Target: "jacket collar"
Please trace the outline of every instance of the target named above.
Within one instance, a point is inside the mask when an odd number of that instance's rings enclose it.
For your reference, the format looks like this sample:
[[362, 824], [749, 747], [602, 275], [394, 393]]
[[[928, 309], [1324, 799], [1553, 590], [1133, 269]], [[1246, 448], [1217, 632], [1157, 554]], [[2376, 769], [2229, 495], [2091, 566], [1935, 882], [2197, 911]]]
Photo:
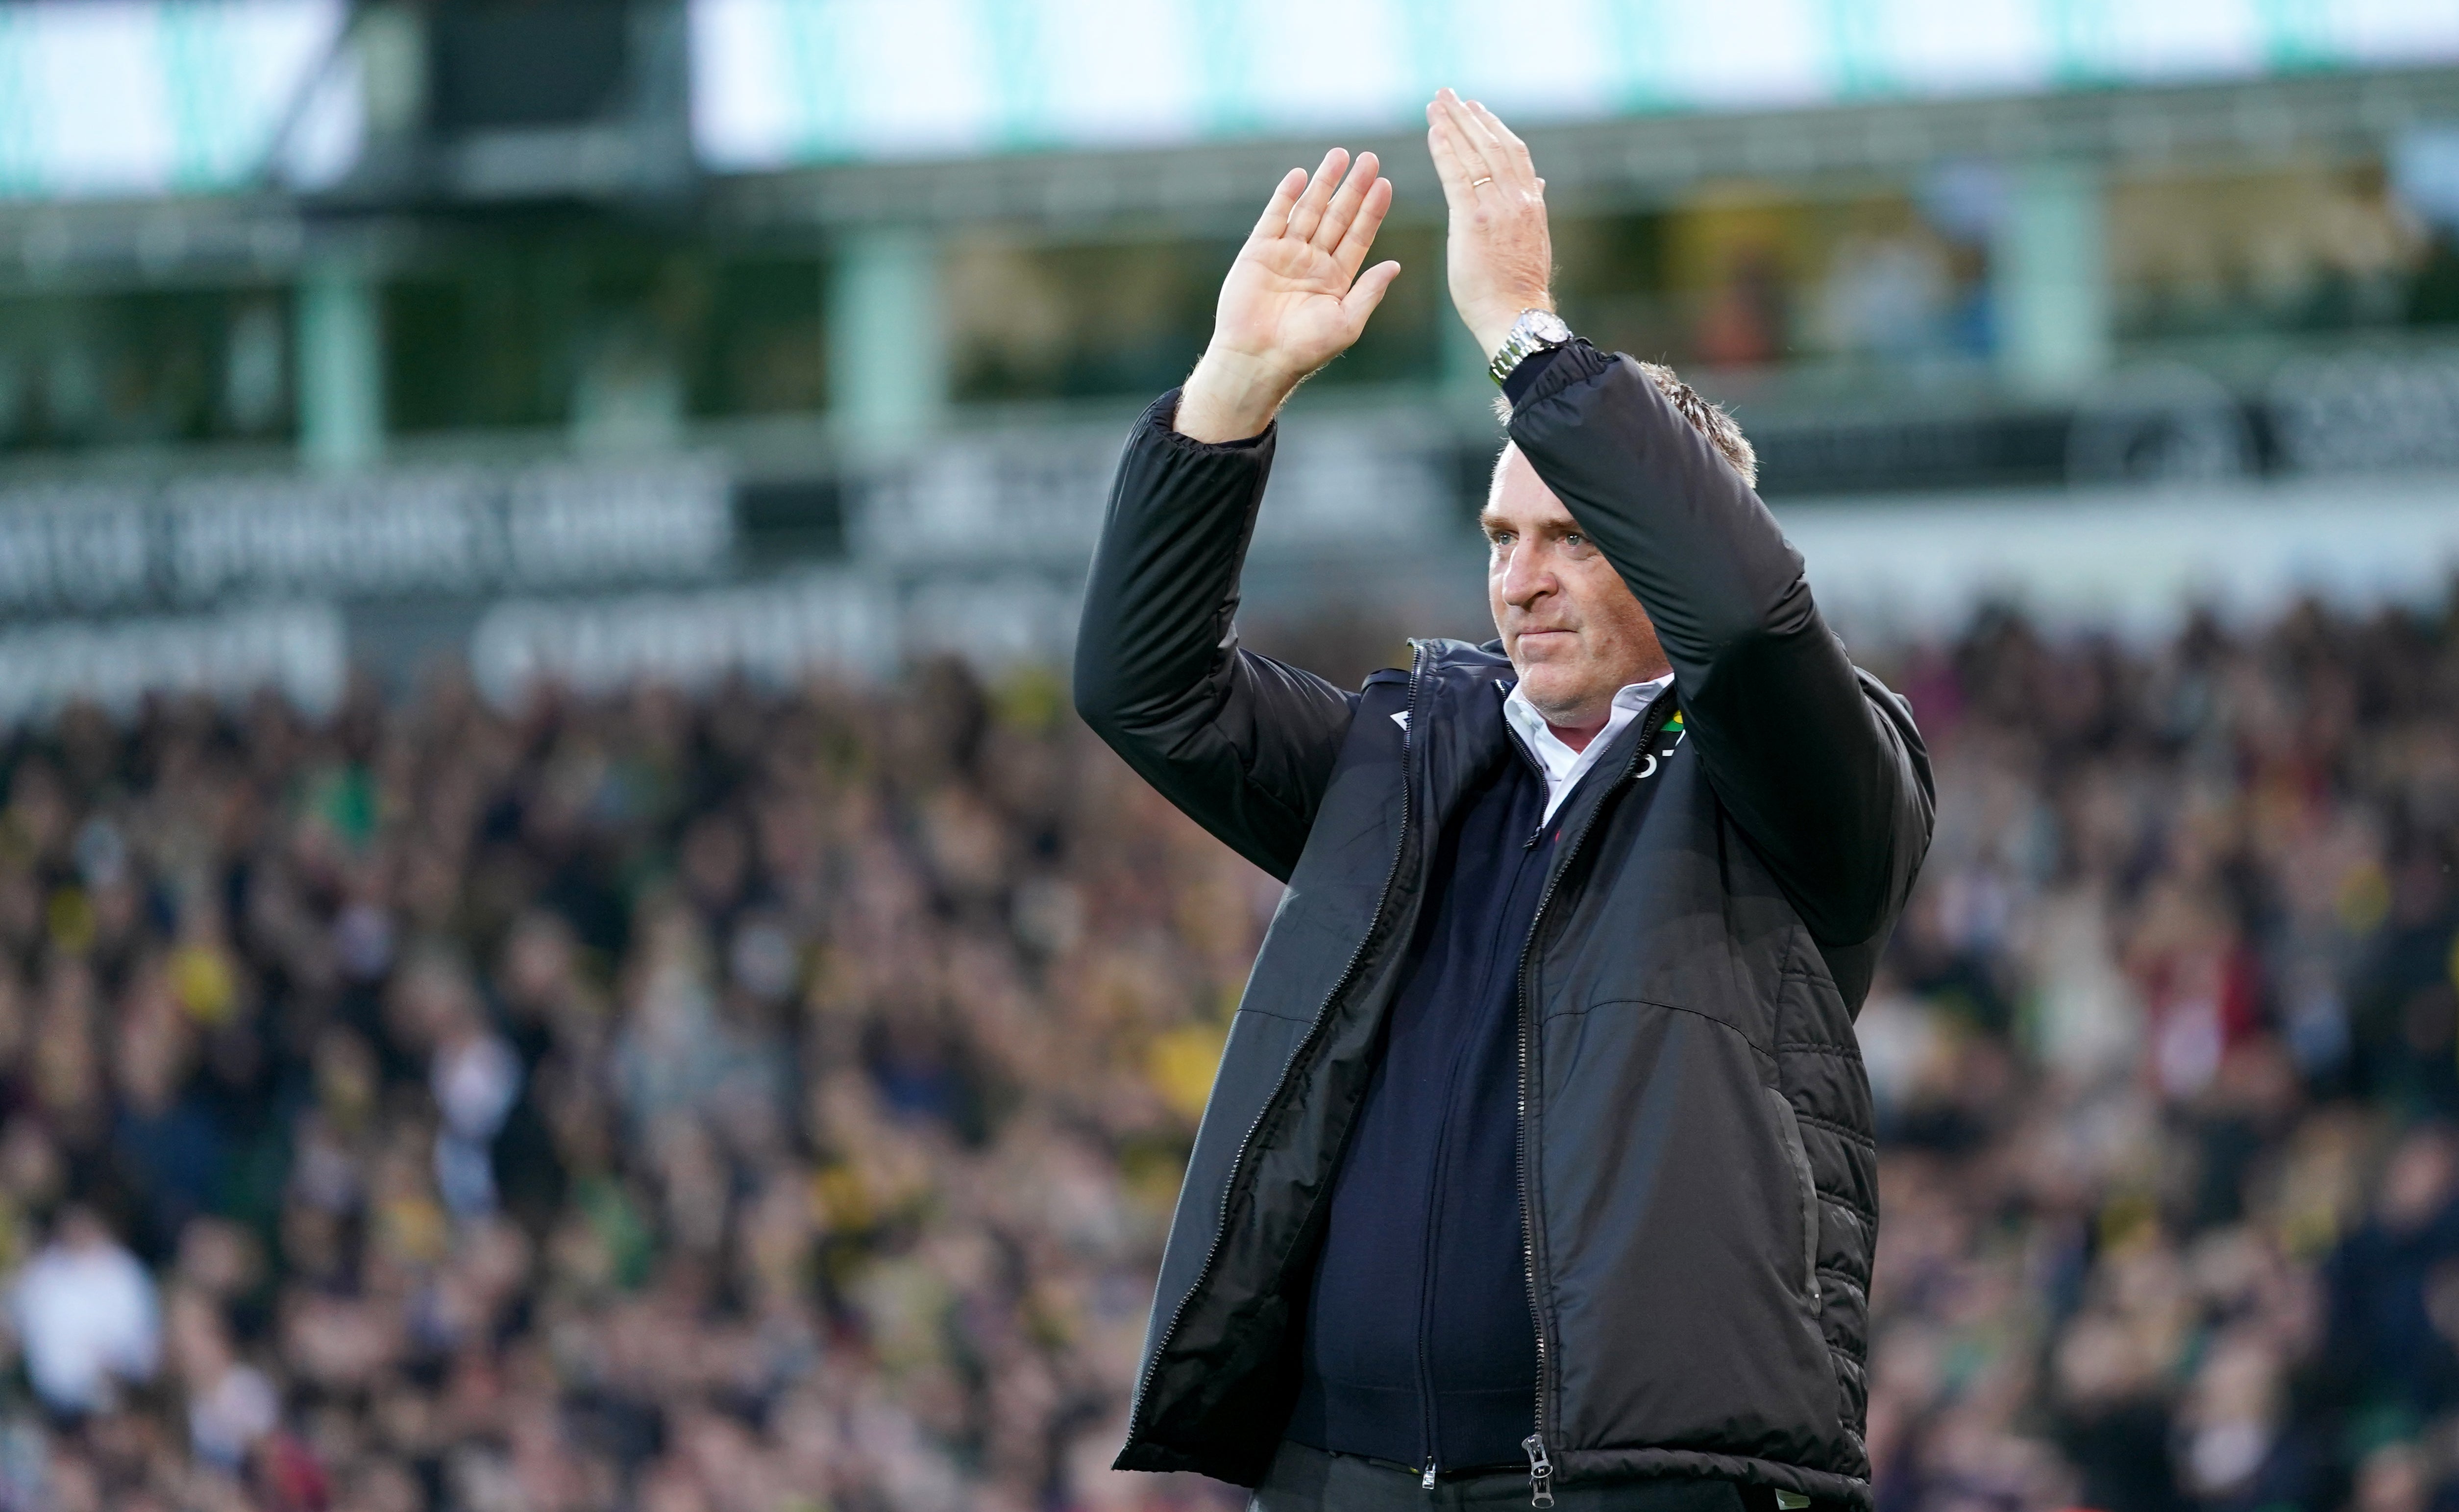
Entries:
[[1502, 703], [1514, 679], [1511, 665], [1499, 650], [1449, 640], [1426, 639], [1418, 641], [1419, 659], [1412, 719], [1410, 781], [1419, 787], [1431, 834], [1439, 829], [1471, 781], [1490, 762], [1506, 754], [1510, 737], [1502, 713]]
[[[1411, 745], [1414, 758], [1409, 775], [1425, 800], [1430, 833], [1443, 823], [1465, 788], [1486, 763], [1506, 752], [1512, 738], [1501, 707], [1517, 677], [1498, 640], [1482, 646], [1442, 638], [1419, 640], [1420, 655]], [[1608, 738], [1608, 746], [1574, 792], [1551, 816], [1566, 835], [1575, 831], [1618, 782], [1678, 693], [1670, 683], [1640, 716]]]
[[[1652, 743], [1673, 704], [1675, 690], [1669, 682], [1636, 717], [1611, 735], [1606, 748], [1549, 819], [1566, 837], [1579, 832], [1608, 795], [1619, 787], [1637, 760], [1644, 741]], [[1558, 852], [1555, 864], [1561, 866], [1565, 854]]]

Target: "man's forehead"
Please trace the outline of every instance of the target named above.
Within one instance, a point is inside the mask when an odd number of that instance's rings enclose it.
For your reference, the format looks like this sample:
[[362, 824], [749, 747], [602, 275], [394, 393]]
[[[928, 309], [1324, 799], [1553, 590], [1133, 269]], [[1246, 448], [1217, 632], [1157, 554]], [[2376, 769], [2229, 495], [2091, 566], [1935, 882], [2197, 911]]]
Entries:
[[1527, 523], [1539, 523], [1558, 518], [1567, 522], [1570, 517], [1567, 510], [1516, 447], [1507, 446], [1498, 459], [1481, 519], [1512, 518]]

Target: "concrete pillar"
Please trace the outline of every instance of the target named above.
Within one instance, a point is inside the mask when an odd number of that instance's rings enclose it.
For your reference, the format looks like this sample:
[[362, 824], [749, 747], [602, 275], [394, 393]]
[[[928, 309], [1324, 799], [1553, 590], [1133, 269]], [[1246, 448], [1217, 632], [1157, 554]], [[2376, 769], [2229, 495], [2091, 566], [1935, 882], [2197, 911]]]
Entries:
[[365, 268], [352, 261], [329, 257], [309, 263], [298, 290], [297, 354], [300, 454], [308, 466], [325, 471], [349, 471], [371, 465], [380, 457], [385, 438], [384, 349], [378, 288]]
[[947, 401], [949, 383], [946, 335], [939, 283], [939, 253], [937, 233], [917, 227], [881, 227], [850, 232], [838, 242], [830, 267], [827, 296], [829, 394], [837, 434], [858, 450], [893, 449], [918, 439], [936, 428]]
[[1991, 279], [2000, 374], [2018, 392], [2048, 398], [2072, 394], [2109, 365], [2112, 342], [2107, 234], [2100, 175], [2093, 167], [2079, 163], [2043, 162], [2022, 166], [2009, 175], [2007, 200], [1991, 246]]

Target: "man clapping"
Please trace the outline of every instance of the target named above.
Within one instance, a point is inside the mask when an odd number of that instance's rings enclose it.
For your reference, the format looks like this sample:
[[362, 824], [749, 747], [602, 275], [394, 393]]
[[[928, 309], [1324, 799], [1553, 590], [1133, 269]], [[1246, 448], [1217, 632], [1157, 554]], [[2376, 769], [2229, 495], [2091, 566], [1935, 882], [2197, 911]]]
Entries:
[[1348, 690], [1240, 647], [1232, 624], [1242, 556], [1266, 487], [1278, 409], [1299, 383], [1354, 343], [1400, 268], [1365, 262], [1393, 194], [1371, 153], [1283, 179], [1224, 281], [1211, 344], [1186, 384], [1148, 410], [1122, 458], [1080, 632], [1075, 694], [1086, 721], [1178, 807], [1290, 886], [1243, 998], [1189, 1165], [1161, 1276], [1121, 1467], [1194, 1470], [1253, 1487], [1263, 1510], [1503, 1504], [1709, 1511], [1870, 1502], [1862, 1363], [1877, 1203], [1870, 1100], [1851, 1024], [1929, 840], [1933, 788], [1906, 704], [1855, 666], [1821, 620], [1796, 555], [1753, 490], [1753, 454], [1734, 426], [1667, 371], [1582, 343], [1553, 312], [1545, 191], [1525, 146], [1491, 113], [1446, 91], [1429, 105], [1429, 143], [1449, 207], [1448, 288], [1510, 404], [1509, 432], [1482, 516], [1495, 641], [1417, 640], [1413, 662]]

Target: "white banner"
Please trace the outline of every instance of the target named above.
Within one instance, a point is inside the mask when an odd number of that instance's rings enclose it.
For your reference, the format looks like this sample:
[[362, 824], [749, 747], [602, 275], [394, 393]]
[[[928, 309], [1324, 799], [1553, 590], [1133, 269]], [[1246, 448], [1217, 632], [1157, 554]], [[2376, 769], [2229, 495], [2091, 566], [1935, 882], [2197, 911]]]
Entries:
[[885, 667], [895, 654], [893, 608], [887, 595], [868, 579], [849, 574], [815, 574], [769, 583], [687, 593], [644, 594], [579, 599], [508, 601], [489, 610], [471, 637], [472, 676], [487, 698], [509, 706], [536, 682], [553, 682], [593, 694], [644, 680], [693, 687], [736, 672], [772, 682], [788, 682], [817, 667], [872, 673]]
[[333, 480], [295, 474], [191, 477], [158, 485], [49, 485], [0, 492], [0, 610], [77, 610], [157, 601], [191, 603], [268, 593], [364, 597], [703, 579], [731, 571], [734, 536], [729, 477], [719, 461], [688, 456], [611, 466], [554, 464], [521, 470], [405, 469]]
[[0, 726], [46, 717], [73, 701], [88, 701], [124, 718], [150, 693], [200, 694], [234, 701], [268, 688], [316, 716], [332, 709], [345, 686], [347, 662], [345, 633], [339, 614], [326, 605], [248, 606], [215, 615], [57, 622], [0, 632]]

